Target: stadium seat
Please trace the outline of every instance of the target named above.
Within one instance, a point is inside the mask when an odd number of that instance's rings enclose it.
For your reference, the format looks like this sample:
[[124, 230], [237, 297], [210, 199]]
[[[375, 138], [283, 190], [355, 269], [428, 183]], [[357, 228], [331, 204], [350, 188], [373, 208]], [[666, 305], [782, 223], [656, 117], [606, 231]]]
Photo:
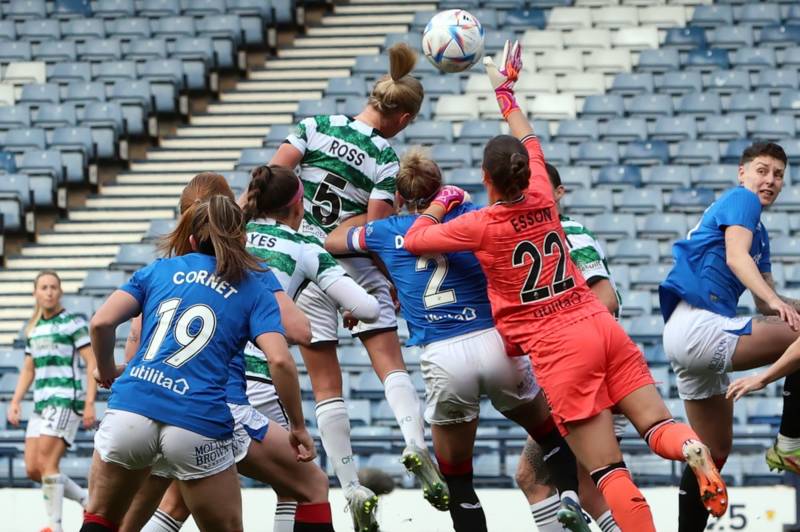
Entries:
[[648, 139], [648, 131], [646, 121], [640, 118], [622, 118], [609, 120], [606, 124], [605, 131], [601, 133], [600, 137], [605, 141], [610, 141], [622, 143]]
[[[771, 236], [780, 235], [787, 236], [790, 231], [790, 218], [788, 214], [784, 212], [772, 212], [764, 211], [761, 216], [761, 221]], [[786, 271], [786, 280], [789, 281], [790, 274], [789, 270], [797, 270], [795, 275], [800, 274], [800, 269], [793, 267]]]
[[[659, 264], [650, 264], [630, 269], [630, 286], [633, 289], [648, 290], [657, 290], [659, 286], [667, 276], [671, 269], [671, 265]], [[615, 271], [620, 267], [615, 266]]]
[[671, 141], [691, 140], [697, 138], [697, 131], [696, 120], [694, 116], [675, 116], [673, 117], [660, 117], [656, 120], [651, 138], [654, 140]]
[[559, 92], [565, 92], [574, 94], [577, 96], [585, 96], [604, 92], [605, 88], [605, 81], [602, 73], [596, 72], [585, 72], [583, 73], [573, 73], [560, 77], [556, 77], [557, 87]]
[[692, 26], [704, 27], [733, 26], [733, 8], [729, 5], [718, 5], [699, 5], [695, 7], [691, 21]]
[[800, 210], [800, 187], [790, 186], [784, 186], [782, 191], [772, 206], [771, 209], [775, 211], [787, 211], [792, 212]]
[[181, 9], [179, 0], [142, 0], [139, 7], [138, 12], [140, 16], [152, 18], [167, 17], [180, 14]]
[[705, 188], [698, 188], [686, 189], [678, 188], [671, 191], [667, 209], [674, 212], [695, 213], [703, 212], [715, 198], [714, 193], [711, 189]]
[[[519, 94], [524, 96], [540, 94], [549, 94], [557, 92], [556, 75], [552, 73], [544, 73], [533, 75], [527, 75], [523, 73], [515, 87]], [[481, 90], [472, 91], [481, 94], [486, 94], [485, 87], [486, 81], [485, 76], [481, 75], [479, 79]]]
[[275, 154], [276, 150], [272, 148], [246, 148], [241, 151], [235, 170], [240, 171], [244, 171], [248, 172], [254, 168], [268, 163]]
[[92, 80], [91, 64], [84, 62], [59, 62], [48, 67], [47, 72], [47, 77], [48, 81], [64, 85], [74, 81], [79, 82], [88, 82]]
[[613, 247], [613, 253], [610, 249], [609, 257], [613, 263], [634, 264], [648, 264], [658, 262], [659, 256], [659, 247], [658, 243], [652, 240], [647, 240], [632, 238], [619, 240]]
[[710, 72], [717, 69], [730, 69], [730, 63], [728, 51], [723, 49], [709, 48], [703, 49], [695, 49], [689, 51], [683, 65], [684, 69], [698, 70], [702, 72]]
[[662, 73], [668, 71], [680, 70], [680, 58], [678, 50], [673, 48], [662, 48], [660, 49], [650, 49], [644, 50], [639, 54], [638, 69], [641, 72], [651, 72]]
[[588, 28], [592, 27], [591, 10], [587, 8], [565, 7], [556, 6], [551, 10], [547, 22], [548, 29], [572, 30], [582, 28]]
[[737, 22], [741, 25], [752, 25], [756, 27], [781, 24], [781, 15], [779, 6], [775, 3], [762, 3], [748, 4], [746, 2], [738, 12]]
[[[649, 365], [663, 366], [669, 363], [662, 344], [660, 343], [645, 347], [644, 354]], [[684, 405], [682, 400], [665, 400], [665, 404], [674, 418], [685, 420], [686, 418]], [[648, 292], [637, 291], [631, 293], [640, 294], [651, 294]], [[625, 312], [625, 308], [623, 308], [623, 315]]]
[[[756, 117], [755, 122], [750, 132], [751, 136], [756, 139], [771, 141], [778, 141], [783, 138], [788, 137], [794, 137], [796, 134], [795, 119], [792, 115], [769, 114], [771, 115], [760, 115]], [[800, 98], [797, 103], [800, 104]]]
[[578, 146], [574, 161], [575, 163], [580, 165], [599, 166], [618, 164], [619, 160], [619, 152], [618, 145], [614, 142], [600, 142], [591, 141], [582, 143]]
[[586, 141], [599, 140], [599, 127], [596, 119], [575, 119], [573, 120], [563, 120], [558, 123], [557, 134], [553, 137], [555, 141], [578, 143]]
[[[155, 20], [151, 27], [155, 36], [172, 40], [185, 37], [192, 37], [198, 34], [194, 18], [190, 16], [171, 16], [162, 18]], [[211, 36], [204, 33], [205, 36]]]
[[588, 72], [607, 74], [615, 74], [619, 72], [629, 72], [632, 68], [631, 53], [629, 50], [621, 49], [603, 50], [592, 50], [584, 59], [584, 69]]
[[623, 98], [619, 95], [592, 95], [585, 98], [583, 107], [581, 111], [581, 116], [585, 118], [590, 117], [594, 117], [600, 119], [608, 119], [622, 117], [625, 113]]
[[449, 143], [453, 143], [453, 133], [451, 123], [439, 120], [431, 121], [420, 120], [413, 123], [404, 130], [406, 142], [414, 144], [426, 144]]
[[800, 242], [797, 238], [781, 236], [779, 237], [770, 239], [770, 253], [773, 260], [785, 262], [800, 262]]
[[690, 165], [709, 164], [717, 163], [720, 158], [719, 143], [714, 140], [706, 140], [702, 141], [692, 140], [680, 141], [672, 162], [676, 164], [686, 164]]
[[462, 144], [438, 144], [432, 147], [431, 154], [432, 158], [437, 162], [442, 169], [456, 168], [461, 167], [469, 167], [472, 163], [472, 159], [470, 147]]
[[537, 71], [544, 72], [549, 72], [557, 74], [564, 74], [574, 72], [582, 72], [584, 60], [581, 52], [577, 50], [553, 50], [541, 56], [537, 57], [536, 62]]
[[673, 113], [673, 104], [672, 99], [669, 95], [663, 94], [642, 94], [633, 97], [628, 103], [627, 108], [629, 114], [640, 118], [649, 119], [656, 119], [661, 116], [671, 116]]
[[92, 12], [91, 5], [89, 0], [55, 0], [53, 11], [54, 16], [60, 19], [67, 19], [81, 17], [92, 17]]
[[[0, 368], [6, 371], [18, 371], [23, 365], [25, 354], [23, 349], [2, 349], [0, 352]], [[62, 300], [62, 301], [66, 296]]]
[[630, 214], [608, 213], [595, 216], [591, 224], [591, 230], [600, 238], [611, 241], [626, 238], [631, 238], [635, 236], [634, 233], [636, 223], [634, 215]]
[[736, 25], [734, 26], [721, 26], [714, 28], [708, 32], [710, 36], [708, 44], [712, 47], [733, 50], [744, 47], [749, 47], [753, 46], [754, 40], [753, 30], [751, 26], [743, 25]]
[[797, 46], [783, 50], [783, 56], [780, 63], [781, 67], [786, 68], [796, 68], [800, 67], [800, 46]]
[[621, 165], [617, 166], [606, 166], [600, 169], [597, 179], [595, 182], [598, 186], [606, 186], [615, 189], [624, 189], [632, 186], [637, 187], [642, 186], [642, 180], [641, 171], [638, 166], [626, 165]]
[[[645, 344], [653, 344], [661, 341], [663, 331], [664, 323], [661, 316], [655, 316], [650, 315], [646, 316], [641, 316], [633, 318], [628, 330], [629, 334], [634, 341], [641, 342]], [[654, 243], [650, 241], [638, 241], [641, 242], [649, 242]]]
[[652, 73], [633, 73], [621, 72], [615, 76], [609, 89], [609, 93], [625, 96], [629, 96], [644, 93], [650, 93], [654, 92], [654, 82]]
[[715, 140], [732, 140], [740, 138], [746, 131], [747, 124], [745, 115], [736, 113], [721, 116], [717, 116], [710, 120], [705, 121], [700, 133], [700, 137], [704, 139]]
[[643, 26], [656, 26], [660, 29], [666, 29], [672, 27], [682, 27], [687, 25], [686, 12], [683, 6], [673, 5], [649, 5], [639, 9], [639, 23]]
[[78, 56], [81, 61], [99, 62], [110, 61], [116, 61], [122, 59], [122, 49], [119, 39], [112, 38], [106, 39], [90, 39], [78, 44]]
[[17, 34], [20, 39], [37, 43], [50, 39], [61, 39], [61, 31], [59, 21], [54, 19], [32, 19], [19, 23], [17, 27]]
[[[21, 233], [24, 228], [23, 218], [24, 212], [21, 200], [16, 194], [4, 193], [0, 192], [0, 219], [3, 225], [3, 231], [10, 233]], [[3, 375], [0, 379], [0, 387], [3, 385], [2, 380], [7, 375]], [[16, 375], [13, 380], [16, 382]], [[5, 391], [0, 388], [0, 392]], [[13, 388], [9, 391], [13, 392]]]
[[[529, 114], [539, 119], [546, 120], [555, 120], [570, 119], [576, 117], [576, 100], [574, 95], [570, 94], [539, 94], [529, 98], [528, 97], [526, 106]], [[496, 107], [495, 102], [488, 102]]]
[[645, 216], [642, 222], [641, 228], [638, 232], [637, 236], [641, 238], [672, 241], [684, 238], [688, 230], [686, 219], [684, 214], [658, 213], [656, 214], [649, 214]]
[[475, 168], [456, 168], [451, 171], [445, 180], [448, 184], [452, 184], [469, 191], [481, 191], [484, 187], [482, 179], [482, 170]]
[[523, 35], [522, 40], [522, 45], [523, 49], [529, 52], [547, 52], [551, 50], [559, 50], [564, 48], [564, 44], [563, 32], [559, 30], [545, 30], [527, 29]]
[[583, 51], [588, 51], [599, 48], [607, 49], [611, 47], [611, 32], [607, 29], [596, 28], [584, 28], [572, 30], [569, 34], [569, 39], [565, 40], [564, 45], [566, 49], [577, 49]]
[[676, 107], [676, 112], [685, 115], [690, 115], [700, 117], [707, 117], [710, 115], [717, 115], [721, 114], [722, 105], [720, 97], [714, 93], [708, 94], [701, 92], [690, 93], [683, 96]]
[[705, 91], [728, 95], [737, 92], [749, 91], [751, 86], [749, 73], [737, 70], [718, 70], [713, 72], [708, 76], [708, 80], [705, 86]]
[[664, 189], [683, 188], [688, 188], [691, 183], [691, 178], [688, 166], [680, 165], [662, 165], [660, 166], [655, 166], [650, 169], [649, 175], [645, 179], [645, 184]]
[[32, 46], [30, 42], [25, 41], [7, 42], [3, 41], [3, 44], [0, 48], [0, 65], [22, 61], [30, 61], [32, 58]]
[[607, 189], [577, 189], [565, 197], [563, 201], [569, 213], [588, 215], [605, 213], [610, 211], [613, 204], [613, 195], [611, 190]]
[[[30, 210], [34, 203], [33, 196], [30, 187], [29, 177], [25, 174], [11, 173], [5, 173], [0, 180], [0, 193], [12, 193], [17, 195], [21, 201], [22, 207], [25, 211]], [[9, 153], [7, 152], [0, 152], [1, 153]]]
[[582, 188], [587, 189], [591, 187], [592, 182], [591, 175], [591, 171], [588, 167], [582, 166], [562, 166], [558, 168], [562, 183], [566, 187], [569, 192], [577, 188]]
[[745, 93], [737, 93], [732, 95], [728, 103], [728, 113], [742, 113], [749, 117], [754, 117], [760, 114], [767, 114], [771, 113], [771, 103], [769, 94], [762, 92], [749, 92]]
[[37, 110], [33, 112], [32, 123], [35, 126], [51, 129], [56, 127], [73, 126], [77, 124], [77, 118], [74, 105], [71, 102], [62, 104], [41, 104]]
[[730, 62], [733, 67], [739, 70], [755, 71], [765, 69], [774, 69], [777, 65], [777, 61], [775, 51], [770, 48], [760, 48], [740, 48], [731, 54], [730, 58]]
[[91, 39], [101, 39], [106, 37], [106, 27], [102, 20], [93, 18], [78, 18], [66, 21], [62, 25], [62, 33], [64, 38], [71, 39], [78, 41], [85, 41]]
[[542, 144], [542, 150], [546, 161], [556, 166], [569, 165], [571, 161], [571, 151], [569, 145], [565, 143], [555, 142], [546, 142]]
[[60, 100], [60, 93], [58, 85], [50, 83], [42, 84], [30, 83], [23, 86], [18, 99], [19, 103], [35, 106], [46, 103], [58, 104]]
[[109, 268], [132, 272], [152, 262], [157, 258], [156, 249], [152, 244], [122, 244]]
[[638, 141], [629, 143], [623, 150], [622, 159], [625, 164], [645, 165], [666, 164], [669, 162], [669, 148], [666, 142], [657, 140], [651, 141]]
[[663, 211], [663, 199], [661, 190], [657, 189], [641, 188], [631, 188], [623, 191], [615, 205], [618, 212], [640, 214], [649, 214], [655, 212]]
[[702, 91], [702, 77], [699, 72], [685, 71], [670, 71], [664, 73], [660, 84], [658, 88], [658, 92], [674, 95], [680, 95], [693, 92], [698, 92]]
[[440, 97], [436, 104], [434, 112], [437, 120], [443, 120], [460, 121], [478, 118], [478, 111], [477, 98], [471, 95], [449, 95]]
[[72, 41], [62, 40], [47, 40], [41, 42], [34, 47], [33, 56], [35, 60], [48, 62], [49, 63], [54, 63], [62, 61], [75, 61], [77, 58], [77, 50], [76, 43]]
[[14, 153], [0, 149], [0, 175], [5, 174], [12, 174], [17, 171], [16, 160]]
[[473, 144], [484, 145], [488, 140], [502, 132], [500, 121], [482, 120], [468, 120], [463, 123], [460, 133], [458, 137], [458, 141]]
[[674, 27], [666, 29], [664, 40], [662, 46], [671, 48], [675, 48], [682, 51], [687, 51], [694, 48], [703, 48], [707, 47], [706, 33], [703, 28], [695, 26], [689, 26], [687, 27]]
[[20, 84], [32, 82], [35, 83], [45, 83], [46, 79], [46, 66], [44, 62], [28, 61], [16, 61], [7, 66], [3, 75], [3, 81], [7, 83]]
[[785, 25], [778, 25], [766, 26], [760, 30], [757, 44], [762, 47], [786, 48], [787, 47], [800, 45], [800, 25], [794, 24], [787, 24]]
[[737, 179], [738, 171], [737, 166], [733, 165], [707, 164], [705, 165], [692, 168], [692, 183], [698, 187], [709, 188], [718, 190], [722, 189], [726, 189], [739, 183]]
[[[175, 59], [156, 59], [146, 61], [138, 67], [139, 77], [149, 80], [153, 86], [167, 84], [173, 86], [174, 90], [179, 91], [189, 88], [184, 74], [182, 61]], [[194, 89], [198, 89], [198, 87], [190, 87]], [[329, 114], [335, 114], [335, 109], [334, 111]]]
[[46, 139], [45, 130], [40, 128], [25, 128], [15, 130], [13, 135], [8, 135], [4, 142], [2, 142], [3, 150], [7, 152], [22, 153], [28, 149], [35, 149], [44, 150], [46, 146]]
[[131, 41], [129, 45], [128, 50], [125, 54], [125, 60], [143, 61], [150, 59], [162, 59], [167, 57], [167, 43], [165, 39], [161, 38], [152, 38], [148, 39], [139, 39]]

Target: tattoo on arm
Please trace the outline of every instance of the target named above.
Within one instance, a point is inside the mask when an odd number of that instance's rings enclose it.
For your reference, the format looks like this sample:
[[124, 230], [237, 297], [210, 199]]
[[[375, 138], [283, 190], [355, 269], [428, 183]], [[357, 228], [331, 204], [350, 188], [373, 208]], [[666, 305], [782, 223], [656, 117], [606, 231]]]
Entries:
[[780, 316], [776, 315], [761, 315], [753, 317], [753, 321], [765, 323], [782, 323], [784, 320]]

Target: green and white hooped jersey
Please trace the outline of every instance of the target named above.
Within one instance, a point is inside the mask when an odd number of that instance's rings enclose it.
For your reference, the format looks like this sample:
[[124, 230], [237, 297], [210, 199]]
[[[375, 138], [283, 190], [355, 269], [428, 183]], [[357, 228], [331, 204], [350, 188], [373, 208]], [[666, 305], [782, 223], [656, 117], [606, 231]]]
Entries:
[[[346, 275], [345, 271], [334, 258], [312, 238], [303, 235], [288, 226], [269, 218], [253, 219], [247, 225], [247, 250], [268, 265], [287, 294], [294, 299], [306, 282], [314, 282], [324, 291], [336, 280]], [[245, 347], [246, 377], [258, 380], [271, 379], [266, 359], [262, 351], [249, 342]]]
[[578, 267], [586, 280], [598, 277], [608, 279], [616, 293], [619, 307], [616, 317], [618, 317], [621, 310], [622, 300], [608, 266], [607, 258], [600, 243], [594, 234], [580, 223], [565, 216], [560, 216], [560, 220], [570, 248], [570, 256], [572, 260]]
[[300, 231], [321, 241], [345, 219], [366, 212], [368, 201], [373, 199], [394, 201], [395, 179], [399, 169], [399, 160], [389, 142], [371, 127], [359, 121], [343, 115], [323, 115], [304, 119], [297, 126], [295, 131], [286, 140], [304, 155], [300, 164], [300, 175], [304, 188], [305, 219]]
[[25, 355], [32, 356], [35, 370], [33, 386], [34, 392], [35, 412], [40, 413], [47, 406], [68, 408], [78, 412], [84, 408], [84, 394], [81, 371], [78, 366], [77, 350], [90, 344], [87, 323], [82, 317], [63, 311], [49, 319], [40, 318], [26, 339]]

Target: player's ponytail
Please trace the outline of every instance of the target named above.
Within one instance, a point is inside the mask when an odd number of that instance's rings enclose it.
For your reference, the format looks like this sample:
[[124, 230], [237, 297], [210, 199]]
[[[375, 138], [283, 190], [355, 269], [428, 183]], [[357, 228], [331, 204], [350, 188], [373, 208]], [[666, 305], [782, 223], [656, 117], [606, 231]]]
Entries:
[[384, 115], [395, 113], [408, 113], [413, 116], [418, 115], [424, 96], [424, 92], [421, 82], [410, 74], [416, 64], [417, 54], [407, 43], [401, 42], [394, 45], [388, 49], [390, 67], [389, 74], [384, 76], [376, 82], [368, 100], [369, 105]]
[[522, 143], [515, 137], [508, 135], [498, 135], [489, 141], [484, 150], [483, 169], [498, 193], [504, 199], [509, 200], [514, 199], [527, 189], [530, 177], [529, 157]]
[[409, 211], [419, 211], [425, 209], [442, 186], [442, 176], [440, 168], [430, 156], [428, 150], [421, 147], [412, 147], [403, 156], [400, 162], [400, 169], [396, 178], [396, 188], [398, 193], [408, 205]]
[[157, 247], [160, 254], [164, 256], [178, 256], [192, 252], [189, 242], [189, 237], [192, 233], [192, 227], [193, 207], [214, 195], [222, 195], [234, 201], [235, 197], [227, 181], [222, 175], [211, 172], [204, 172], [196, 175], [185, 187], [182, 192], [179, 203], [180, 217], [174, 231], [160, 238]]
[[215, 274], [231, 284], [236, 284], [244, 278], [248, 270], [264, 271], [258, 262], [245, 248], [246, 237], [243, 213], [234, 200], [222, 195], [213, 195], [208, 200], [190, 207], [192, 222], [192, 233], [197, 246], [197, 251], [217, 257]]
[[262, 217], [269, 217], [283, 221], [291, 213], [291, 207], [303, 199], [303, 185], [292, 169], [274, 165], [263, 165], [254, 169], [251, 173], [251, 180], [246, 195], [246, 205], [244, 211], [246, 220]]
[[[34, 328], [43, 315], [44, 309], [37, 301], [35, 301], [33, 313], [24, 330], [25, 337], [29, 337]], [[59, 276], [55, 271], [49, 270], [43, 270], [38, 273], [34, 279], [33, 286], [35, 291], [41, 278], [48, 276], [54, 277], [58, 283], [59, 289], [61, 286], [61, 280]]]

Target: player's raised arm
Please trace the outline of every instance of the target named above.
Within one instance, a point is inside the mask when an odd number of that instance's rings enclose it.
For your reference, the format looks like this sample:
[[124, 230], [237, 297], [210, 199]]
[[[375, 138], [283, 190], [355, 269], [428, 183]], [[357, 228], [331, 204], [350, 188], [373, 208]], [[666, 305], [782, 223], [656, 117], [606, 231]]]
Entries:
[[495, 94], [502, 115], [509, 125], [511, 134], [520, 139], [534, 133], [533, 127], [517, 103], [514, 91], [514, 86], [522, 69], [521, 45], [516, 40], [512, 45], [510, 41], [506, 41], [499, 69], [490, 56], [484, 57], [484, 64]]

